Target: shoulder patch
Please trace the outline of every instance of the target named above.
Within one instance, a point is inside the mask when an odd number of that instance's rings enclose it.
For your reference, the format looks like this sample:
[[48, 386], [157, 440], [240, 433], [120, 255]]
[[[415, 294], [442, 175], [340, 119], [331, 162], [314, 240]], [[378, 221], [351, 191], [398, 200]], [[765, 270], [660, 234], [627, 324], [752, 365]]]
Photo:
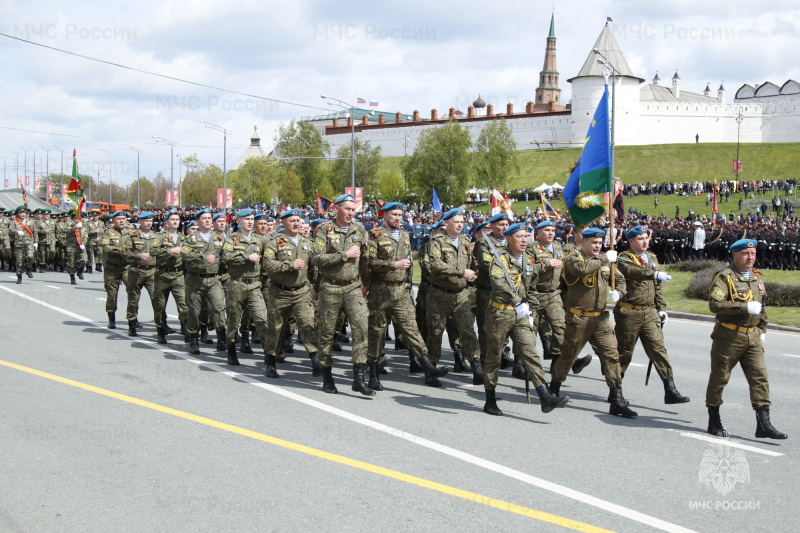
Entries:
[[717, 286], [715, 286], [711, 292], [710, 297], [712, 300], [716, 301], [720, 301], [724, 300], [726, 295], [724, 290], [721, 288]]

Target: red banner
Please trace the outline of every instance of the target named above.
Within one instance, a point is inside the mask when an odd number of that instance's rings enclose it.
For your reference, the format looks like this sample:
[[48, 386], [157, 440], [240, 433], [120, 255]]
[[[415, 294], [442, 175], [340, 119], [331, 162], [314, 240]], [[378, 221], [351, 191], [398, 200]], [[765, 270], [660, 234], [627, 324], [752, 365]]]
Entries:
[[732, 168], [733, 172], [737, 174], [741, 173], [742, 169], [742, 160], [736, 159], [734, 159], [732, 164]]
[[359, 187], [345, 187], [345, 194], [351, 194], [355, 199], [355, 208], [356, 212], [361, 212], [363, 205], [363, 188]]
[[53, 193], [53, 182], [48, 181], [47, 184], [47, 190], [46, 194], [47, 198], [48, 198], [52, 197]]
[[232, 208], [232, 189], [226, 189], [219, 188], [217, 191], [217, 208]]

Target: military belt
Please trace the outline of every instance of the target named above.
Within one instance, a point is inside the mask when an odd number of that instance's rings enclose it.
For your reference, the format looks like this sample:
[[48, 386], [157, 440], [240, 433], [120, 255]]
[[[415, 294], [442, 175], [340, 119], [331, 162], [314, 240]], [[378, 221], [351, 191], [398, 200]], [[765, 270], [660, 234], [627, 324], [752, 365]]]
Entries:
[[156, 266], [155, 265], [145, 266], [138, 265], [134, 265], [134, 268], [136, 268], [140, 270], [151, 270], [156, 268]]
[[169, 268], [157, 267], [158, 272], [172, 273], [176, 273], [182, 271], [182, 268]]
[[381, 280], [373, 280], [373, 283], [381, 284], [386, 286], [395, 287], [402, 286], [406, 284], [404, 281], [396, 282]]
[[322, 279], [325, 283], [344, 287], [352, 284], [360, 280], [359, 276], [351, 280], [347, 281], [337, 281], [323, 276]]
[[620, 301], [616, 304], [622, 307], [628, 308], [636, 310], [644, 310], [648, 309], [653, 306], [647, 305], [634, 305], [627, 302]]
[[568, 309], [569, 312], [580, 316], [589, 317], [598, 317], [602, 315], [604, 311], [586, 311], [582, 310], [572, 307]]
[[507, 304], [500, 303], [493, 300], [490, 300], [490, 305], [495, 308], [507, 310], [515, 310], [514, 306]]
[[742, 333], [748, 334], [753, 332], [757, 328], [753, 327], [746, 327], [738, 326], [734, 324], [725, 323], [718, 321], [715, 322], [725, 328]]
[[256, 282], [260, 282], [260, 277], [241, 277], [239, 278], [232, 278], [232, 282], [233, 281], [245, 284], [251, 284]]
[[447, 289], [438, 285], [432, 282], [431, 287], [432, 287], [438, 290], [451, 294], [457, 294], [461, 293], [464, 289], [465, 288], [453, 290], [454, 289]]
[[274, 281], [271, 281], [271, 285], [282, 290], [292, 292], [298, 291], [306, 287], [306, 285], [303, 285], [299, 287], [288, 287], [280, 284]]
[[188, 275], [191, 276], [203, 279], [209, 279], [218, 277], [219, 275], [218, 273], [208, 274], [204, 273], [192, 272], [188, 272]]

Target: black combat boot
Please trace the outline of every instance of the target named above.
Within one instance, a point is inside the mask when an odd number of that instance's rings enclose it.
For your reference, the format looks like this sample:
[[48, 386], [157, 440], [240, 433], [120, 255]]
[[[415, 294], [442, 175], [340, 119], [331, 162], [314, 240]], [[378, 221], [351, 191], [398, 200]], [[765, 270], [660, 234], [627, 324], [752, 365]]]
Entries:
[[200, 331], [200, 335], [199, 342], [205, 344], [213, 344], [214, 342], [210, 337], [208, 333], [208, 327], [206, 326], [201, 326]]
[[252, 344], [261, 344], [262, 341], [261, 340], [256, 330], [255, 329], [252, 333], [252, 338], [251, 340]]
[[547, 335], [545, 336], [541, 336], [542, 349], [543, 353], [543, 360], [552, 360], [553, 355], [552, 350], [551, 336]]
[[241, 347], [240, 349], [242, 353], [248, 354], [252, 354], [253, 352], [250, 342], [250, 336], [249, 332], [241, 332]]
[[418, 363], [416, 357], [411, 353], [409, 353], [409, 373], [414, 374], [418, 373], [422, 371], [422, 367]]
[[22, 274], [18, 274], [16, 284], [22, 284]]
[[190, 335], [189, 344], [189, 348], [188, 350], [189, 354], [197, 355], [200, 354], [199, 341], [199, 336], [196, 334]]
[[709, 419], [708, 429], [707, 432], [712, 435], [720, 437], [729, 437], [729, 433], [722, 425], [720, 416], [719, 411], [719, 406], [714, 407], [708, 407]]
[[625, 418], [634, 418], [639, 415], [628, 407], [629, 403], [624, 398], [621, 387], [610, 387], [612, 403], [611, 401], [609, 413], [616, 416], [621, 416]]
[[454, 352], [454, 364], [453, 373], [466, 373], [470, 372], [470, 365], [466, 361], [464, 355], [463, 350], [457, 348]]
[[136, 318], [134, 322], [137, 329], [142, 329], [144, 328], [143, 324], [141, 324], [138, 320], [138, 318]]
[[471, 362], [471, 367], [473, 375], [473, 385], [479, 385], [484, 383], [484, 374], [481, 362], [479, 357], [475, 356]]
[[578, 374], [589, 365], [592, 359], [592, 355], [590, 354], [579, 358], [573, 363], [572, 367], [572, 371], [574, 374]]
[[128, 336], [135, 337], [139, 336], [138, 335], [135, 324], [135, 321], [129, 321], [129, 327]]
[[96, 263], [96, 270], [98, 273], [102, 273], [103, 272], [103, 268], [102, 264], [98, 263], [97, 265]]
[[500, 369], [505, 369], [513, 367], [514, 361], [513, 357], [511, 354], [511, 347], [506, 345], [503, 349], [501, 360]]
[[93, 267], [90, 265], [89, 264], [86, 268], [86, 273], [88, 274], [92, 274], [93, 272]]
[[485, 404], [483, 408], [483, 411], [488, 414], [495, 416], [503, 416], [503, 412], [498, 408], [496, 401], [496, 394], [495, 389], [485, 389], [485, 398], [486, 396]]
[[397, 336], [395, 342], [395, 350], [399, 350], [398, 351], [407, 349], [407, 347], [402, 337], [401, 336]]
[[[607, 403], [612, 403], [613, 401], [613, 394], [611, 389], [607, 398]], [[625, 400], [625, 404], [630, 406], [630, 402], [627, 400]]]
[[352, 391], [359, 392], [363, 395], [368, 396], [374, 396], [376, 393], [367, 386], [364, 380], [364, 373], [366, 369], [366, 364], [353, 364], [353, 371], [354, 377], [351, 389]]
[[332, 374], [332, 367], [322, 367], [323, 385], [322, 389], [324, 393], [334, 394], [338, 394]]
[[283, 340], [282, 351], [285, 353], [294, 353], [293, 343], [292, 341], [292, 337], [293, 336], [289, 335]]
[[541, 409], [543, 413], [549, 413], [554, 409], [564, 407], [568, 402], [570, 398], [567, 396], [561, 397], [552, 393], [545, 384], [536, 387], [536, 391], [539, 397], [541, 404]]
[[82, 267], [77, 270], [77, 275], [78, 279], [83, 280], [84, 280], [83, 274], [83, 270], [84, 270]]
[[337, 352], [342, 352], [343, 350], [342, 346], [337, 342], [333, 342], [332, 345], [332, 351]]
[[74, 274], [70, 274], [70, 284], [73, 285], [77, 285], [76, 279]]
[[226, 351], [226, 327], [220, 327], [216, 329], [217, 340], [216, 347], [216, 351]]
[[448, 373], [449, 369], [446, 367], [437, 368], [433, 362], [432, 363], [427, 354], [418, 357], [417, 362], [425, 374], [425, 384], [437, 388], [442, 386], [437, 378], [442, 377]]
[[388, 374], [386, 367], [388, 364], [388, 357], [384, 354], [380, 354], [382, 355], [378, 358], [377, 365], [377, 371], [379, 375], [384, 375]]
[[558, 398], [560, 397], [560, 389], [562, 382], [554, 381], [556, 380], [551, 380], [551, 382], [549, 386], [549, 390], [550, 390], [552, 394]]
[[265, 376], [268, 378], [280, 378], [276, 368], [276, 357], [273, 355], [265, 355], [265, 365], [266, 363]]
[[189, 341], [189, 334], [186, 326], [186, 322], [183, 321], [179, 323], [181, 326], [180, 333], [184, 338], [184, 342], [188, 343]]
[[29, 267], [26, 271], [26, 274], [28, 278], [33, 278], [33, 274], [30, 268]]
[[165, 329], [162, 327], [158, 327], [157, 330], [157, 343], [160, 344], [167, 344], [166, 335]]
[[521, 358], [515, 355], [514, 358], [514, 365], [512, 371], [512, 377], [525, 380], [527, 376], [526, 370], [522, 362]]
[[237, 355], [236, 348], [236, 344], [231, 344], [226, 346], [227, 352], [227, 364], [232, 366], [236, 366], [240, 365]]
[[663, 380], [665, 393], [665, 404], [672, 404], [687, 403], [690, 401], [689, 397], [681, 395], [676, 388], [673, 378], [668, 378]]
[[388, 326], [385, 333], [385, 341], [387, 341], [388, 342], [393, 340], [390, 334], [389, 335]]
[[769, 406], [764, 406], [756, 409], [757, 427], [755, 437], [758, 438], [783, 439], [787, 439], [788, 435], [780, 432], [771, 424], [769, 410]]
[[108, 329], [116, 329], [115, 313], [113, 312], [109, 312], [108, 315]]
[[369, 368], [369, 378], [368, 387], [374, 391], [380, 391], [384, 390], [379, 378], [378, 366], [377, 363], [370, 363], [367, 365]]
[[321, 376], [323, 374], [323, 370], [318, 360], [317, 352], [309, 352], [309, 358], [311, 362], [312, 372], [312, 376], [317, 377]]
[[163, 325], [165, 335], [173, 334], [177, 331], [174, 328], [170, 327], [165, 318], [164, 323], [164, 327]]

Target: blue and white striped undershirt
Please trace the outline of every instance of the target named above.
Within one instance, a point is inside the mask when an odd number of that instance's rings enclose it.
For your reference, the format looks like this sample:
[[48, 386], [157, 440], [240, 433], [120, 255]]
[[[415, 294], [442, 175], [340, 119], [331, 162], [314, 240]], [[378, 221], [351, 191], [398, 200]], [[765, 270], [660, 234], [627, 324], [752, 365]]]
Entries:
[[399, 242], [400, 238], [400, 233], [399, 229], [395, 230], [390, 230], [389, 233], [395, 240]]
[[745, 278], [746, 280], [750, 280], [751, 278], [751, 272], [749, 271], [740, 271], [741, 276]]
[[649, 258], [646, 252], [645, 253], [639, 254], [637, 254], [639, 258], [640, 258], [645, 265], [649, 265], [650, 263]]

